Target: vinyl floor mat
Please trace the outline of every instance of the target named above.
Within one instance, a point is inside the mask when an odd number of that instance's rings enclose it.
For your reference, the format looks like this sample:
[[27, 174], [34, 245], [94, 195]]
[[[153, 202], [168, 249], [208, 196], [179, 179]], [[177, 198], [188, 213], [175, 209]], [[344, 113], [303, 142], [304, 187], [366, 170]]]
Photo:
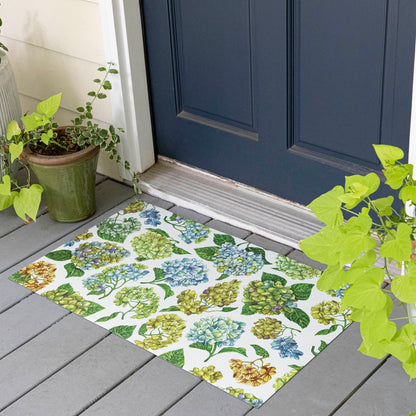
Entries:
[[149, 204], [137, 201], [57, 249], [12, 275], [10, 279], [101, 326], [195, 375], [255, 407], [259, 407], [287, 382], [349, 325], [349, 314], [340, 310], [340, 300], [343, 295], [343, 289], [329, 293], [320, 292], [315, 286], [321, 272], [279, 254], [272, 252]]

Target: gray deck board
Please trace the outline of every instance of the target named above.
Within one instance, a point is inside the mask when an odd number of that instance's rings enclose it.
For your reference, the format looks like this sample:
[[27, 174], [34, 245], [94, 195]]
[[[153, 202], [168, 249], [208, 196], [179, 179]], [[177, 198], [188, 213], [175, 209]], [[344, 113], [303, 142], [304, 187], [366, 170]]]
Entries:
[[163, 416], [185, 416], [189, 415], [208, 416], [243, 416], [253, 407], [214, 386], [205, 382], [199, 384], [184, 397], [163, 414]]
[[18, 302], [25, 297], [29, 296], [34, 293], [30, 290], [7, 279], [0, 279], [0, 313], [4, 311]]
[[3, 411], [1, 416], [69, 416], [78, 414], [96, 400], [153, 357], [153, 355], [114, 335], [110, 335], [100, 342], [81, 356], [43, 382]]
[[391, 356], [384, 365], [337, 411], [333, 415], [338, 416], [362, 415], [371, 416], [407, 416], [411, 412], [416, 412], [416, 387], [414, 382], [409, 382], [409, 378], [404, 371], [399, 361]]
[[206, 223], [207, 226], [224, 233], [232, 235], [239, 238], [244, 239], [249, 236], [251, 232], [234, 226], [218, 220], [212, 220]]
[[47, 328], [55, 322], [70, 313], [67, 310], [44, 298], [35, 294], [26, 298], [9, 309], [0, 315], [0, 331], [2, 335], [0, 339], [0, 359], [39, 333]]
[[74, 314], [70, 314], [34, 338], [0, 361], [0, 410], [7, 406], [69, 362], [108, 335], [108, 331]]
[[283, 255], [287, 255], [294, 250], [292, 247], [283, 244], [266, 238], [255, 234], [253, 234], [244, 239], [250, 242], [267, 250], [270, 250]]
[[152, 416], [161, 414], [185, 395], [194, 387], [201, 382], [200, 379], [188, 373], [173, 365], [167, 363], [158, 357], [156, 357], [148, 363], [96, 403], [82, 413], [82, 416], [112, 416], [120, 413], [120, 403], [123, 403], [122, 414], [129, 415]]

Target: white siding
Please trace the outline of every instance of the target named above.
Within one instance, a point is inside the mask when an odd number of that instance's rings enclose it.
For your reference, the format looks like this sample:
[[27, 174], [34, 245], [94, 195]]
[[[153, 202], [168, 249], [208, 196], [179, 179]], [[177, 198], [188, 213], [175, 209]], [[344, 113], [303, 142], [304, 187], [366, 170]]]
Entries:
[[[95, 88], [96, 84], [91, 81], [98, 76], [96, 69], [99, 65], [105, 65], [104, 46], [98, 0], [1, 0], [0, 15], [3, 21], [1, 41], [9, 48], [9, 53], [22, 103], [23, 112], [33, 112], [37, 103], [55, 93], [62, 92], [62, 108], [57, 115], [57, 121], [61, 124], [68, 124], [75, 114], [74, 109], [87, 101], [87, 92]], [[106, 125], [112, 122], [110, 100], [99, 101], [94, 107], [94, 115], [97, 121]], [[99, 171], [113, 177], [119, 178], [117, 166], [105, 157], [100, 159]]]

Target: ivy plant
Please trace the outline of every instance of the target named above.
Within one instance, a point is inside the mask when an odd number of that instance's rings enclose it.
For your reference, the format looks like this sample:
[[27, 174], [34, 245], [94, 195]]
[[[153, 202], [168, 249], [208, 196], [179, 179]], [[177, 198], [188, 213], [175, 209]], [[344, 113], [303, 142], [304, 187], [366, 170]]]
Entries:
[[[416, 255], [411, 252], [416, 246], [415, 238], [416, 222], [414, 215], [408, 215], [405, 206], [416, 206], [416, 182], [413, 178], [413, 165], [398, 162], [404, 157], [403, 151], [397, 147], [385, 145], [374, 145], [375, 151], [382, 164], [385, 184], [393, 190], [388, 197], [377, 198], [373, 196], [380, 186], [380, 177], [374, 172], [365, 176], [355, 175], [345, 177], [345, 186], [336, 186], [316, 199], [308, 206], [318, 218], [327, 225], [317, 233], [300, 242], [300, 248], [311, 258], [327, 265], [317, 284], [318, 289], [325, 291], [346, 288], [341, 306], [352, 311], [351, 317], [353, 321], [360, 322], [362, 341], [359, 351], [372, 357], [381, 358], [390, 353], [401, 361], [404, 369], [412, 378], [416, 378], [416, 324], [410, 322], [398, 329], [396, 323], [399, 319], [410, 319], [409, 315], [392, 319], [393, 301], [403, 304], [416, 303]], [[392, 276], [391, 265], [396, 265], [404, 271], [401, 276]], [[394, 198], [396, 194], [403, 204], [399, 213], [393, 206]], [[344, 212], [348, 213], [349, 219], [344, 219]], [[390, 284], [386, 285], [386, 279]]]
[[[120, 141], [119, 133], [124, 131], [111, 125], [107, 128], [100, 127], [97, 123], [93, 122], [93, 106], [95, 101], [108, 98], [105, 92], [112, 89], [112, 85], [108, 78], [112, 74], [119, 74], [110, 62], [107, 67], [99, 67], [98, 71], [104, 76], [93, 80], [97, 85], [96, 90], [88, 92], [90, 99], [83, 107], [78, 107], [76, 116], [72, 122], [72, 126], [67, 128], [64, 135], [58, 135], [55, 129], [59, 127], [54, 118], [60, 106], [62, 93], [54, 95], [39, 103], [35, 112], [21, 117], [20, 124], [15, 119], [9, 123], [6, 136], [0, 137], [0, 155], [9, 155], [12, 164], [15, 160], [20, 161], [27, 170], [27, 180], [26, 184], [21, 184], [10, 176], [10, 166], [5, 163], [2, 171], [3, 177], [0, 186], [0, 211], [13, 205], [17, 215], [25, 221], [29, 218], [35, 221], [39, 207], [43, 190], [42, 186], [37, 184], [31, 184], [30, 170], [24, 162], [24, 148], [28, 147], [35, 152], [48, 155], [71, 153], [85, 148], [91, 145], [98, 146], [109, 154], [109, 158], [122, 165], [126, 171], [130, 172], [130, 166], [128, 161], [123, 162], [116, 147]], [[131, 174], [133, 186], [136, 193], [140, 193], [138, 186], [139, 180], [137, 174]], [[19, 128], [22, 123], [24, 128]]]

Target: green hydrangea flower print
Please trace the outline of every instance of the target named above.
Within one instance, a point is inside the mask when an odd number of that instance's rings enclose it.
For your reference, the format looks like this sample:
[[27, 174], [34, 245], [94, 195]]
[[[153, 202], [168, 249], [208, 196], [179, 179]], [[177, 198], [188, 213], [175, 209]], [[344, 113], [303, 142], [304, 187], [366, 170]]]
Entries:
[[158, 259], [171, 257], [173, 252], [174, 244], [165, 236], [158, 233], [151, 231], [145, 233], [135, 237], [132, 239], [131, 244], [134, 250], [138, 255], [138, 259], [142, 260], [151, 259]]
[[248, 276], [258, 271], [263, 267], [264, 263], [261, 255], [246, 251], [233, 244], [226, 242], [219, 247], [213, 257], [214, 266], [216, 267], [218, 272], [226, 275], [243, 276]]
[[125, 214], [128, 214], [140, 212], [146, 207], [146, 203], [142, 201], [136, 201], [131, 203], [123, 210], [124, 215]]
[[178, 342], [182, 335], [182, 333], [186, 326], [184, 320], [175, 314], [162, 314], [153, 319], [151, 319], [143, 325], [139, 330], [139, 334], [145, 337], [143, 341], [138, 340], [134, 341], [137, 345], [148, 350], [156, 350], [167, 346], [173, 343]]
[[302, 280], [319, 278], [322, 272], [307, 265], [298, 262], [285, 256], [278, 254], [275, 262], [276, 268], [274, 269], [281, 271], [285, 274], [292, 279], [298, 280]]
[[291, 312], [291, 310], [297, 307], [295, 295], [290, 287], [286, 287], [279, 281], [266, 281], [256, 280], [250, 282], [248, 286], [244, 289], [244, 298], [243, 300], [246, 305], [246, 307], [254, 313], [259, 313], [267, 315], [278, 315], [282, 313], [286, 314]]
[[119, 218], [120, 214], [116, 214], [118, 215], [109, 218], [97, 225], [97, 234], [103, 239], [117, 242], [122, 243], [126, 240], [127, 236], [141, 229], [141, 222], [137, 219], [133, 217], [125, 218]]
[[145, 318], [156, 312], [158, 308], [160, 299], [152, 288], [140, 287], [125, 287], [115, 294], [114, 304], [117, 306], [121, 306], [129, 310], [122, 312], [122, 320], [130, 311], [135, 313], [130, 317], [137, 319]]
[[107, 242], [103, 243], [94, 241], [80, 244], [72, 254], [71, 261], [75, 266], [83, 270], [87, 270], [92, 268], [97, 269], [106, 265], [120, 262], [125, 257], [130, 255], [129, 251], [116, 244]]

